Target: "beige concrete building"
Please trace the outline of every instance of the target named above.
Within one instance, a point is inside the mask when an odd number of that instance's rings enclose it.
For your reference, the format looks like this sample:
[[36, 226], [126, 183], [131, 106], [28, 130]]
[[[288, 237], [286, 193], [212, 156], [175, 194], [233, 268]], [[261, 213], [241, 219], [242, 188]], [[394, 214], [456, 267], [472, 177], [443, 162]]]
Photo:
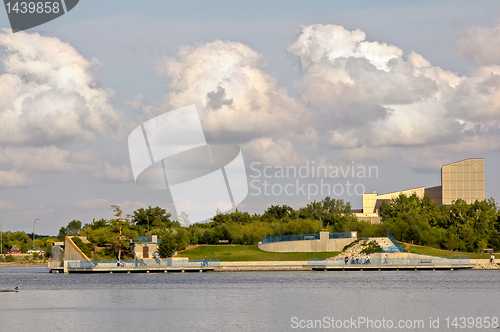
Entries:
[[372, 223], [380, 223], [380, 218], [378, 212], [381, 205], [384, 201], [389, 203], [392, 199], [397, 197], [401, 194], [409, 196], [415, 193], [420, 199], [426, 195], [435, 201], [438, 206], [445, 205], [451, 205], [454, 200], [463, 199], [469, 204], [485, 199], [484, 162], [484, 158], [472, 158], [445, 165], [441, 167], [441, 185], [428, 188], [421, 187], [379, 195], [376, 192], [372, 194], [363, 194], [363, 210], [352, 210], [353, 214], [360, 220], [370, 221]]
[[134, 255], [134, 259], [143, 260], [154, 259], [153, 254], [155, 252], [158, 250], [158, 239], [157, 235], [153, 235], [149, 236], [140, 236], [138, 240], [131, 240], [131, 250]]

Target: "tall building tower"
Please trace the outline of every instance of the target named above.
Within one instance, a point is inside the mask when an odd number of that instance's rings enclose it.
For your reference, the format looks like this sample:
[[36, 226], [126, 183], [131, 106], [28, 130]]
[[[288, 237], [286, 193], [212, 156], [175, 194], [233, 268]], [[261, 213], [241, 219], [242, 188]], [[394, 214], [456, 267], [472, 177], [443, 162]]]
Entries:
[[453, 200], [461, 199], [465, 200], [468, 204], [474, 203], [477, 200], [485, 200], [485, 194], [484, 162], [484, 158], [472, 158], [445, 165], [441, 167], [442, 197], [442, 205], [451, 205]]

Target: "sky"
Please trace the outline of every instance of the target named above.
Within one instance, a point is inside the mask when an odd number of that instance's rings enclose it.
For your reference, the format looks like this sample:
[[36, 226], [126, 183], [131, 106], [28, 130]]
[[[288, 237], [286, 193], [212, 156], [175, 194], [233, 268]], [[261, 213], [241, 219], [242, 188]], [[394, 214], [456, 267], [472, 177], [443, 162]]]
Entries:
[[237, 206], [238, 210], [261, 213], [272, 204], [286, 204], [296, 208], [327, 196], [348, 200], [354, 208], [362, 208], [362, 193], [381, 193], [440, 185], [440, 166], [468, 158], [485, 158], [486, 197], [500, 200], [500, 90], [500, 4], [496, 1], [248, 1], [175, 1], [81, 0], [73, 10], [54, 20], [22, 32], [12, 33], [5, 9], [0, 9], [0, 212], [3, 230], [31, 232], [36, 218], [36, 233], [54, 235], [73, 218], [89, 224], [94, 219], [113, 218], [112, 204], [118, 205], [128, 214], [141, 207], [160, 206], [178, 217], [169, 191], [143, 188], [135, 184], [127, 143], [128, 135], [141, 123], [178, 108], [195, 104], [207, 142], [239, 145], [245, 161], [249, 195]]

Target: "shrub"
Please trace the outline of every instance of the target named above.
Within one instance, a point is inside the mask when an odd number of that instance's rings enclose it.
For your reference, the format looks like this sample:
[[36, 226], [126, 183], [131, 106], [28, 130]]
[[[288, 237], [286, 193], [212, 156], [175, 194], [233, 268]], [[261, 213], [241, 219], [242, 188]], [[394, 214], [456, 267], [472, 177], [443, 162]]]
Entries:
[[73, 237], [72, 240], [80, 249], [86, 256], [90, 258], [92, 257], [92, 253], [94, 250], [95, 249], [93, 244], [91, 243], [85, 243], [78, 237]]
[[345, 246], [344, 245], [343, 251], [344, 251], [358, 243], [360, 243], [358, 242], [362, 240], [361, 239], [357, 239], [359, 240], [354, 241], [349, 244]]
[[369, 254], [377, 252], [381, 252], [381, 247], [373, 241], [370, 241], [367, 245], [361, 252], [363, 254]]
[[52, 257], [52, 244], [48, 243], [45, 248], [45, 257]]
[[117, 258], [116, 254], [112, 248], [106, 248], [99, 250], [95, 253], [99, 256], [98, 259], [103, 260], [116, 260]]

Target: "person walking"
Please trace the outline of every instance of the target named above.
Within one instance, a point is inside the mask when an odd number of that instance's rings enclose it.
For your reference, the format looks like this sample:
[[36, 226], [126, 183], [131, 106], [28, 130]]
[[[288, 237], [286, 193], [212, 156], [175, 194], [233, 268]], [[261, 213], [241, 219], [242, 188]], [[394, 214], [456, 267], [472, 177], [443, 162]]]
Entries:
[[494, 264], [494, 261], [495, 257], [493, 253], [492, 253], [490, 257], [490, 264]]
[[347, 265], [349, 261], [349, 258], [346, 256], [344, 260], [345, 261], [345, 265]]
[[388, 256], [386, 253], [384, 259], [384, 264], [387, 265], [388, 264], [387, 260], [388, 262]]

